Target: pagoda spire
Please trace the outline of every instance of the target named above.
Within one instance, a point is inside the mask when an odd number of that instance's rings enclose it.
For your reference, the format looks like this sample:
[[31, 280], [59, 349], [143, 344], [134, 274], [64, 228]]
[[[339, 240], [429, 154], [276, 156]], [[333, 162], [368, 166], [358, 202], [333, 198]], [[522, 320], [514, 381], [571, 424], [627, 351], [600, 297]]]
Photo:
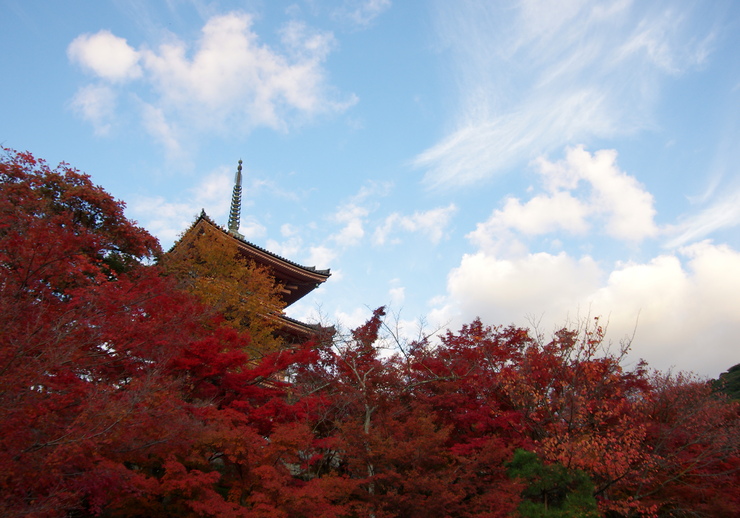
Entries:
[[241, 204], [242, 182], [242, 162], [241, 158], [238, 162], [238, 166], [235, 178], [235, 183], [232, 194], [232, 199], [228, 225], [228, 232], [236, 237], [243, 238], [243, 237], [239, 232]]

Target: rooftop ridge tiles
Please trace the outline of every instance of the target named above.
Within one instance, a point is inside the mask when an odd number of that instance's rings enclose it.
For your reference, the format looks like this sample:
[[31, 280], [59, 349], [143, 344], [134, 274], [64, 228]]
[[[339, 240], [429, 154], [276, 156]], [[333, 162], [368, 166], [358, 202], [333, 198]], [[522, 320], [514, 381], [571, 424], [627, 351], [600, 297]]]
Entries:
[[319, 323], [314, 324], [308, 323], [288, 316], [282, 313], [279, 317], [287, 321], [307, 327], [313, 329], [319, 329], [322, 327]]
[[274, 253], [241, 237], [229, 233], [222, 227], [216, 223], [208, 216], [203, 209], [201, 213], [191, 227], [192, 228], [200, 220], [202, 219], [206, 221], [228, 235], [275, 258], [307, 271], [325, 276], [328, 278], [331, 274], [329, 269], [318, 270], [315, 266], [305, 266]]

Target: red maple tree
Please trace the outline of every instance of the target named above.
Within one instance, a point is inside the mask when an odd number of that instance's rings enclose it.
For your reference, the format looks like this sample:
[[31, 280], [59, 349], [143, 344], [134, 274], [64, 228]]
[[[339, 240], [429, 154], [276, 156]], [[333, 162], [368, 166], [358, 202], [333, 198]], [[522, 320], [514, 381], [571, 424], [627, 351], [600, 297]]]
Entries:
[[6, 150], [0, 164], [0, 513], [4, 516], [113, 516], [323, 517], [686, 516], [736, 516], [740, 514], [740, 426], [739, 405], [714, 392], [709, 383], [692, 376], [650, 372], [644, 364], [623, 368], [624, 349], [609, 353], [598, 319], [579, 329], [558, 331], [549, 341], [518, 327], [488, 327], [477, 320], [437, 339], [423, 338], [394, 352], [384, 348], [384, 308], [377, 309], [367, 323], [329, 343], [312, 343], [251, 355], [252, 338], [180, 286], [151, 261], [160, 253], [156, 240], [123, 216], [123, 205], [65, 163], [53, 169], [29, 154]]

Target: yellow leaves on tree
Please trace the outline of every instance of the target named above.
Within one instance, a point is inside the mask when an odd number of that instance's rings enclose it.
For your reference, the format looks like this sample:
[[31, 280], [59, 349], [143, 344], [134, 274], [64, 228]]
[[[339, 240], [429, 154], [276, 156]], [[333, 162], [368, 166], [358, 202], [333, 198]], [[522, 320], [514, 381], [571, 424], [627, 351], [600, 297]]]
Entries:
[[201, 226], [185, 234], [172, 250], [163, 257], [162, 264], [168, 273], [177, 277], [185, 290], [197, 296], [204, 304], [223, 316], [227, 324], [248, 333], [252, 339], [250, 347], [252, 354], [261, 354], [279, 349], [284, 342], [274, 333], [279, 326], [278, 317], [285, 306], [280, 296], [282, 287], [276, 282], [269, 269], [241, 255], [236, 244], [226, 234], [206, 226]]

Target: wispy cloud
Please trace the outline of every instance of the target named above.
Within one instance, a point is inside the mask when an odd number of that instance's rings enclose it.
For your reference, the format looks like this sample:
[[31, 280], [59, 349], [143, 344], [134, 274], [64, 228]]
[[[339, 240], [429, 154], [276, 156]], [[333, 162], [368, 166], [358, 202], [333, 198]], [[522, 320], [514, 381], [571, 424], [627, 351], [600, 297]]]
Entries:
[[170, 158], [182, 156], [183, 148], [178, 135], [178, 128], [171, 123], [162, 109], [146, 103], [142, 103], [141, 108], [142, 123], [147, 132], [157, 141], [162, 145], [166, 153]]
[[371, 181], [362, 186], [356, 194], [340, 205], [330, 219], [342, 226], [340, 230], [331, 235], [329, 239], [344, 248], [359, 245], [365, 236], [368, 217], [378, 206], [377, 198], [386, 197], [393, 188], [392, 182], [375, 182]]
[[405, 300], [406, 295], [405, 291], [405, 287], [401, 286], [394, 286], [389, 289], [388, 293], [390, 300], [390, 305], [395, 308], [398, 308], [402, 306]]
[[377, 227], [373, 236], [373, 242], [377, 245], [382, 245], [389, 241], [391, 235], [400, 231], [411, 233], [419, 233], [425, 236], [434, 244], [439, 243], [446, 234], [453, 215], [457, 212], [457, 208], [453, 203], [445, 207], [441, 207], [424, 211], [418, 211], [410, 215], [405, 215], [395, 212], [387, 216], [383, 224]]
[[91, 84], [79, 89], [72, 100], [70, 104], [73, 110], [83, 119], [92, 124], [96, 135], [108, 135], [115, 120], [116, 98], [116, 94], [108, 85]]
[[740, 105], [737, 94], [733, 93], [727, 99], [723, 109], [725, 121], [721, 135], [715, 141], [715, 156], [706, 165], [702, 175], [705, 185], [702, 192], [693, 196], [686, 196], [691, 205], [688, 212], [680, 218], [676, 224], [670, 226], [666, 231], [670, 237], [663, 245], [668, 248], [675, 248], [710, 236], [716, 231], [740, 226], [740, 186], [739, 177], [740, 149], [737, 145], [740, 135]]
[[447, 50], [458, 90], [458, 110], [448, 136], [416, 157], [415, 164], [427, 170], [424, 182], [431, 187], [469, 184], [489, 177], [514, 165], [569, 144], [587, 142], [594, 137], [605, 137], [626, 134], [654, 125], [651, 112], [658, 97], [662, 78], [701, 65], [711, 50], [712, 32], [691, 33], [687, 21], [691, 16], [690, 7], [679, 10], [669, 3], [635, 3], [623, 0], [596, 3], [577, 0], [553, 3], [531, 0], [523, 0], [513, 5], [480, 1], [458, 3], [438, 2], [438, 32], [442, 47]]
[[364, 28], [371, 24], [374, 20], [384, 12], [391, 7], [391, 0], [345, 0], [343, 4], [334, 10], [333, 17], [338, 20], [360, 28]]
[[698, 213], [686, 218], [678, 224], [672, 226], [668, 231], [674, 236], [663, 245], [668, 248], [675, 248], [703, 238], [722, 228], [735, 227], [740, 225], [740, 190], [734, 190], [721, 197], [711, 205]]
[[[224, 194], [231, 190], [232, 173], [224, 167], [204, 176], [198, 184], [177, 197], [167, 198], [160, 196], [137, 196], [128, 204], [127, 211], [133, 219], [140, 221], [151, 233], [159, 237], [165, 247], [171, 245], [191, 224], [203, 208], [211, 217], [220, 218], [227, 214], [230, 200]], [[254, 221], [244, 221], [241, 230], [246, 236], [252, 236], [256, 233], [264, 232], [264, 228]]]

